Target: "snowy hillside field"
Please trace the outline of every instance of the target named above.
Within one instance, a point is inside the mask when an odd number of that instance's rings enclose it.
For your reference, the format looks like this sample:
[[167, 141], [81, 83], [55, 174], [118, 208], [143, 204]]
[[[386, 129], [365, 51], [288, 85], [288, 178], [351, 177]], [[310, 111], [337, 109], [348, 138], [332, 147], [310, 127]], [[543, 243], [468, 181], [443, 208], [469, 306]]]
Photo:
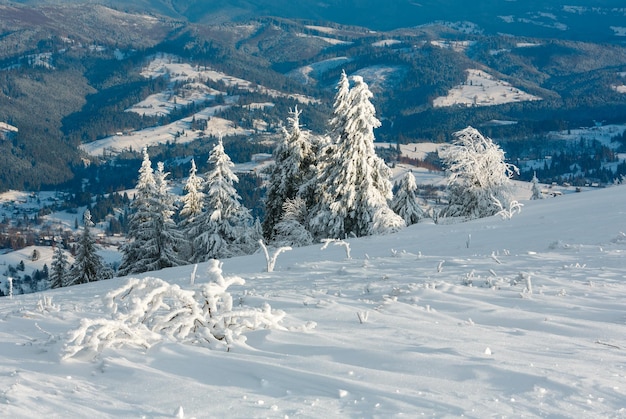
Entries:
[[[455, 224], [420, 223], [393, 235], [349, 240], [351, 256], [348, 260], [344, 246], [310, 246], [279, 254], [274, 272], [265, 272], [265, 258], [261, 253], [223, 261], [223, 276], [240, 276], [246, 284], [229, 287], [237, 310], [268, 305], [287, 314], [278, 327], [245, 333], [247, 342], [233, 344], [228, 351], [161, 338], [147, 349], [127, 346], [98, 352], [84, 351], [63, 360], [69, 334], [84, 319], [111, 319], [111, 309], [102, 302], [106, 295], [127, 283], [127, 277], [0, 300], [0, 417], [142, 417], [146, 418], [367, 417], [624, 417], [626, 412], [626, 186], [617, 187], [537, 201], [526, 201], [522, 213], [509, 220], [493, 217]], [[200, 264], [194, 285], [190, 285], [193, 265], [148, 274], [190, 290], [207, 282], [207, 264]]]
[[454, 88], [449, 91], [447, 96], [435, 98], [433, 102], [433, 107], [445, 107], [457, 105], [468, 106], [493, 106], [506, 103], [541, 100], [541, 98], [531, 95], [516, 88], [504, 81], [498, 80], [483, 71], [475, 69], [470, 69], [465, 71], [467, 72], [467, 79], [465, 83]]

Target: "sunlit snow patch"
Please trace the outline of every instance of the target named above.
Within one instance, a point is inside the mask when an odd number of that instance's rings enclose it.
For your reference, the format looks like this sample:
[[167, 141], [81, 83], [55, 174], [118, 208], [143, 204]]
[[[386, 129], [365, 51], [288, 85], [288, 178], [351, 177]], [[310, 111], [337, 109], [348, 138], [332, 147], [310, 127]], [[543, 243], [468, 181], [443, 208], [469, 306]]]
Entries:
[[450, 90], [447, 96], [442, 96], [433, 100], [433, 107], [447, 107], [456, 105], [473, 106], [493, 106], [507, 103], [540, 100], [542, 98], [526, 93], [504, 81], [496, 79], [483, 71], [476, 69], [468, 69], [466, 82]]

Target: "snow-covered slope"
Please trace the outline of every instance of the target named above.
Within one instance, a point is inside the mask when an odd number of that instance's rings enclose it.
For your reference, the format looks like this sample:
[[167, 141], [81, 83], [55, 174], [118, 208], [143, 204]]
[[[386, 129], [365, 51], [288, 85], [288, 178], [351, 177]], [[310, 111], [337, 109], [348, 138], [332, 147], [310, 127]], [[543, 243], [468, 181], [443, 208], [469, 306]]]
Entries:
[[[623, 417], [626, 413], [626, 337], [626, 187], [618, 187], [526, 203], [522, 213], [507, 221], [496, 217], [451, 225], [418, 224], [394, 235], [350, 240], [351, 260], [341, 246], [298, 248], [280, 255], [274, 273], [264, 272], [265, 260], [261, 254], [224, 261], [224, 275], [241, 275], [246, 285], [229, 288], [237, 303], [255, 308], [267, 303], [288, 313], [283, 323], [287, 330], [264, 330], [247, 333], [247, 344], [234, 346], [227, 352], [165, 340], [146, 350], [122, 348], [60, 360], [67, 334], [82, 320], [109, 316], [101, 297], [128, 281], [124, 278], [0, 300], [0, 417], [307, 417], [537, 417]], [[190, 289], [191, 266], [149, 274]], [[206, 281], [206, 265], [199, 265], [196, 285]], [[301, 327], [311, 321], [318, 323], [314, 330]]]
[[454, 88], [449, 91], [447, 96], [438, 97], [433, 100], [433, 107], [445, 107], [457, 105], [470, 106], [491, 106], [515, 102], [542, 100], [541, 98], [522, 91], [512, 86], [507, 82], [497, 79], [481, 70], [473, 69], [467, 71], [467, 79], [465, 83]]

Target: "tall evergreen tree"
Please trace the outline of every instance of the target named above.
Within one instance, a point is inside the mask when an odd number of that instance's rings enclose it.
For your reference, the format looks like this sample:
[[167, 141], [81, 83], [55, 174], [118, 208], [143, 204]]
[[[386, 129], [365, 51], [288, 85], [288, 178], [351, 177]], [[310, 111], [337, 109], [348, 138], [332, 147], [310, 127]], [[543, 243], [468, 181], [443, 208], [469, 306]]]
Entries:
[[263, 232], [266, 239], [271, 240], [275, 234], [274, 227], [281, 220], [284, 212], [283, 207], [287, 200], [297, 198], [303, 185], [313, 177], [314, 171], [315, 156], [312, 147], [309, 132], [302, 131], [299, 121], [301, 111], [296, 107], [290, 114], [288, 118], [288, 128], [284, 128], [282, 140], [274, 152], [274, 162], [269, 177], [265, 207], [265, 217], [263, 225]]
[[155, 252], [158, 256], [157, 265], [156, 270], [171, 267], [184, 265], [186, 262], [180, 253], [184, 242], [183, 235], [172, 218], [176, 209], [173, 195], [170, 192], [169, 186], [167, 178], [170, 174], [164, 171], [164, 164], [160, 161], [157, 165], [157, 170], [155, 174], [156, 198], [154, 205], [154, 214]]
[[50, 282], [50, 289], [59, 288], [64, 286], [65, 282], [66, 269], [68, 262], [67, 256], [59, 244], [54, 251], [53, 258], [51, 263]]
[[186, 193], [181, 198], [183, 206], [180, 212], [181, 219], [179, 223], [180, 230], [186, 239], [185, 258], [191, 262], [194, 253], [193, 248], [193, 240], [191, 236], [191, 230], [197, 217], [202, 213], [203, 208], [204, 194], [202, 191], [204, 182], [203, 178], [197, 175], [196, 160], [192, 159], [188, 178], [183, 189]]
[[440, 153], [447, 171], [448, 193], [448, 205], [443, 210], [441, 215], [458, 217], [479, 218], [494, 215], [504, 208], [508, 208], [511, 202], [510, 179], [518, 169], [513, 165], [505, 162], [503, 150], [489, 138], [484, 136], [476, 128], [469, 127], [454, 133], [455, 142]]
[[193, 241], [193, 261], [198, 262], [227, 257], [244, 253], [251, 245], [249, 236], [252, 219], [249, 210], [240, 203], [241, 199], [233, 185], [239, 180], [232, 170], [234, 165], [224, 150], [222, 139], [220, 138], [212, 150], [209, 157], [210, 170], [204, 175], [205, 183], [204, 193], [205, 197], [204, 205], [205, 211], [197, 216], [190, 231], [190, 237]]
[[103, 279], [108, 279], [112, 276], [112, 272], [104, 264], [102, 259], [97, 253], [97, 247], [94, 239], [91, 234], [90, 228], [93, 224], [91, 218], [90, 210], [86, 210], [84, 214], [84, 222], [83, 231], [78, 242], [77, 251], [74, 263], [72, 264], [66, 277], [66, 286], [87, 283], [97, 281]]
[[130, 205], [131, 212], [129, 217], [127, 241], [121, 248], [122, 256], [122, 261], [118, 270], [118, 275], [123, 276], [135, 273], [145, 272], [149, 270], [148, 263], [143, 259], [146, 255], [144, 250], [151, 239], [153, 203], [157, 192], [152, 165], [147, 150], [143, 149], [143, 160], [139, 172], [138, 181], [136, 187], [136, 193], [134, 198]]
[[139, 178], [136, 188], [137, 192], [135, 198], [131, 204], [131, 213], [129, 223], [128, 241], [122, 246], [122, 262], [119, 268], [118, 275], [123, 276], [135, 273], [147, 272], [183, 264], [186, 262], [178, 255], [181, 245], [181, 238], [172, 219], [174, 212], [174, 201], [169, 192], [166, 178], [168, 174], [163, 170], [163, 166], [160, 162], [155, 176], [147, 150], [144, 149], [144, 158], [139, 173]]
[[416, 223], [425, 215], [417, 200], [415, 193], [417, 187], [413, 173], [407, 171], [401, 181], [398, 189], [392, 200], [391, 207], [393, 211], [402, 217], [407, 225], [411, 225]]
[[186, 193], [182, 197], [183, 208], [181, 210], [180, 215], [186, 223], [190, 223], [197, 216], [202, 212], [204, 195], [202, 191], [204, 179], [197, 175], [197, 170], [195, 160], [192, 159], [188, 178], [183, 189]]
[[375, 109], [370, 100], [373, 96], [367, 85], [360, 76], [352, 76], [353, 86], [345, 96], [345, 78], [343, 74], [335, 101], [335, 107], [331, 121], [331, 143], [323, 154], [316, 181], [320, 197], [314, 211], [315, 215], [311, 220], [311, 227], [317, 237], [342, 238], [349, 235], [362, 236], [385, 233], [399, 230], [404, 224], [403, 220], [388, 207], [388, 200], [392, 199], [391, 170], [376, 154], [374, 147], [374, 129], [380, 126], [380, 122], [375, 116]]

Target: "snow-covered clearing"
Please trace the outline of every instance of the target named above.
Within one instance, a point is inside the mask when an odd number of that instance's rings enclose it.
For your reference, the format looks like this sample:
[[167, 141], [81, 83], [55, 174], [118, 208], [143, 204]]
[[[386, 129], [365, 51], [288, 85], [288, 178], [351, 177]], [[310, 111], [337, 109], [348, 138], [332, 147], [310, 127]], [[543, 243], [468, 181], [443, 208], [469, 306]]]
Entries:
[[387, 39], [378, 41], [372, 43], [372, 46], [377, 47], [387, 47], [395, 45], [401, 43], [401, 41], [400, 40], [392, 39]]
[[157, 54], [140, 73], [147, 78], [166, 76], [173, 82], [192, 83], [202, 83], [210, 80], [214, 82], [221, 81], [226, 87], [233, 87], [252, 92], [256, 92], [267, 95], [271, 97], [286, 97], [291, 98], [304, 104], [317, 103], [316, 99], [301, 95], [284, 93], [276, 90], [267, 88], [243, 79], [228, 75], [205, 66], [194, 66], [188, 63], [182, 62], [181, 58], [174, 55], [166, 54]]
[[[223, 261], [224, 276], [239, 275], [247, 283], [229, 288], [236, 305], [257, 308], [268, 302], [272, 308], [285, 311], [284, 329], [268, 329], [247, 333], [247, 343], [234, 345], [229, 352], [163, 339], [148, 350], [126, 347], [61, 359], [68, 333], [78, 327], [82, 319], [103, 319], [111, 312], [102, 301], [107, 293], [127, 283], [126, 277], [37, 294], [2, 298], [0, 306], [0, 416], [6, 417], [248, 417], [416, 417], [423, 415], [442, 417], [623, 417], [626, 413], [626, 302], [626, 187], [619, 187], [525, 203], [522, 213], [506, 221], [497, 217], [450, 225], [421, 223], [393, 235], [350, 240], [351, 259], [341, 246], [299, 248], [279, 255], [274, 272], [266, 272], [262, 253]], [[208, 264], [199, 265], [194, 285], [190, 285], [193, 265], [148, 274], [188, 290], [206, 283]], [[302, 327], [312, 320], [318, 324], [314, 329]]]
[[616, 92], [621, 93], [626, 93], [626, 85], [613, 85], [612, 87]]
[[626, 125], [615, 125], [617, 124], [603, 125], [599, 122], [598, 125], [591, 127], [581, 127], [581, 128], [548, 133], [548, 138], [552, 140], [581, 141], [597, 141], [610, 148], [616, 148], [620, 146], [620, 144], [611, 141], [614, 137], [622, 135], [626, 130]]
[[[153, 127], [138, 131], [113, 135], [81, 146], [84, 151], [91, 155], [101, 155], [104, 151], [114, 153], [131, 148], [138, 150], [148, 146], [170, 142], [189, 142], [201, 137], [209, 135], [217, 136], [248, 135], [253, 132], [236, 126], [233, 122], [214, 116], [218, 113], [236, 104], [239, 98], [206, 86], [207, 81], [222, 82], [226, 86], [263, 94], [273, 97], [287, 97], [304, 104], [316, 103], [318, 99], [296, 94], [289, 94], [270, 89], [236, 77], [201, 66], [196, 66], [183, 62], [180, 57], [168, 54], [157, 54], [140, 73], [147, 78], [166, 77], [170, 80], [172, 88], [160, 93], [154, 94], [129, 108], [127, 111], [150, 116], [158, 116], [170, 114], [174, 109], [211, 100], [220, 94], [224, 99], [224, 105], [208, 107], [190, 117], [178, 120], [166, 125]], [[192, 118], [207, 120], [207, 128], [202, 131], [191, 130]], [[250, 104], [250, 109], [274, 106], [270, 101], [259, 104]], [[263, 128], [262, 124], [256, 124], [257, 127]], [[177, 84], [177, 91], [172, 87]]]
[[404, 66], [391, 66], [377, 65], [361, 68], [354, 74], [364, 78], [373, 93], [376, 93], [386, 89], [393, 89], [394, 86], [402, 81], [406, 74], [407, 70]]
[[11, 132], [17, 132], [19, 131], [17, 127], [14, 126], [4, 122], [0, 122], [0, 131]]
[[[216, 136], [249, 135], [254, 131], [238, 127], [231, 121], [213, 116], [227, 106], [216, 106], [207, 108], [191, 117], [184, 118], [169, 124], [123, 134], [110, 136], [93, 142], [81, 145], [82, 149], [87, 153], [94, 156], [106, 153], [117, 153], [123, 150], [132, 149], [137, 151], [150, 146], [167, 143], [186, 143], [210, 135]], [[197, 120], [207, 120], [207, 127], [203, 130], [192, 130], [191, 126], [193, 118]]]
[[507, 82], [497, 79], [481, 70], [475, 69], [468, 69], [466, 82], [450, 90], [447, 96], [435, 98], [433, 102], [433, 107], [445, 107], [458, 105], [467, 106], [491, 106], [514, 102], [541, 100], [541, 98], [524, 92], [519, 89], [512, 86]]
[[615, 36], [626, 37], [626, 27], [611, 26], [610, 29], [613, 30]]
[[345, 45], [352, 44], [352, 42], [340, 40], [338, 39], [327, 37], [323, 37], [321, 36], [299, 33], [295, 36], [306, 38], [312, 38], [319, 39], [331, 45]]
[[347, 57], [337, 57], [325, 60], [324, 60], [300, 67], [291, 71], [287, 75], [295, 79], [303, 84], [308, 84], [312, 78], [316, 78], [329, 70], [343, 65], [351, 61], [351, 59]]
[[450, 49], [456, 52], [464, 52], [476, 43], [475, 41], [458, 41], [438, 40], [429, 41], [431, 45], [446, 49]]

